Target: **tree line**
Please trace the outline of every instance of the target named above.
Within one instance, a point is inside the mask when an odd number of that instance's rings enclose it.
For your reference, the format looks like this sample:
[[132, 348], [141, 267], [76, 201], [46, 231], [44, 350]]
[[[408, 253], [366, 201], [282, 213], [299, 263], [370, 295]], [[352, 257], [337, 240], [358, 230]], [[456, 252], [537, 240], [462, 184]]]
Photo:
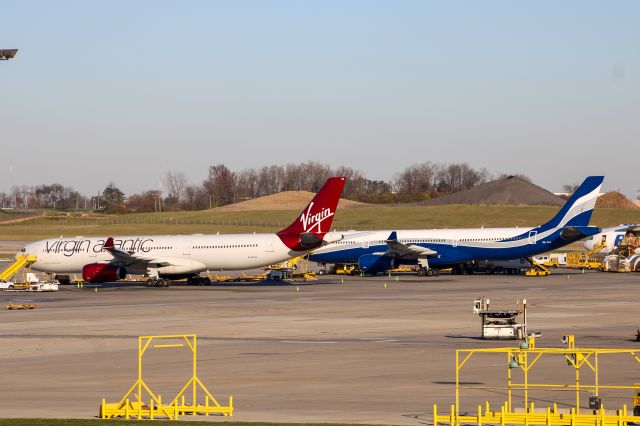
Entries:
[[346, 176], [347, 180], [343, 192], [343, 198], [370, 203], [394, 203], [415, 202], [470, 188], [485, 182], [505, 175], [493, 175], [484, 168], [476, 169], [465, 163], [444, 164], [428, 162], [408, 166], [388, 181], [368, 179], [362, 172], [350, 167], [342, 166], [334, 168], [325, 164], [310, 161], [305, 163], [267, 166], [233, 171], [223, 164], [210, 165], [206, 179], [199, 183], [191, 183], [182, 171], [167, 172], [163, 177], [164, 190], [152, 189], [126, 196], [114, 183], [110, 183], [101, 193], [94, 196], [85, 196], [72, 188], [57, 184], [34, 186], [14, 186], [9, 193], [0, 192], [0, 203], [3, 208], [12, 207], [38, 209], [46, 208], [68, 210], [75, 209], [114, 212], [149, 212], [187, 210], [204, 210], [284, 191], [317, 191], [329, 176]]

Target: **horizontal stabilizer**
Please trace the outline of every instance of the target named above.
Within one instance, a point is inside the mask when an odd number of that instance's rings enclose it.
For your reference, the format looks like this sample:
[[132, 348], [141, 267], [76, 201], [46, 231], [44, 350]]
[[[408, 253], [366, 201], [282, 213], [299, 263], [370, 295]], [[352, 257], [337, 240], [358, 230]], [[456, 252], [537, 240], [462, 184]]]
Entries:
[[560, 235], [561, 239], [570, 240], [576, 240], [595, 235], [601, 232], [601, 230], [599, 227], [591, 226], [566, 226], [562, 228]]
[[309, 232], [304, 232], [300, 234], [300, 240], [299, 245], [305, 248], [311, 248], [318, 247], [324, 239], [313, 233]]

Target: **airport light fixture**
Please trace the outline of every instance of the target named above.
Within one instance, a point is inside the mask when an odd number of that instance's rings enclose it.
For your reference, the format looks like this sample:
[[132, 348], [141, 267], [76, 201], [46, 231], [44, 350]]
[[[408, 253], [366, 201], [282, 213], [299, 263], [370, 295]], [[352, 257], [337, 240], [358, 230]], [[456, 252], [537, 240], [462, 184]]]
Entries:
[[19, 49], [0, 49], [0, 60], [6, 60], [13, 59], [17, 53]]

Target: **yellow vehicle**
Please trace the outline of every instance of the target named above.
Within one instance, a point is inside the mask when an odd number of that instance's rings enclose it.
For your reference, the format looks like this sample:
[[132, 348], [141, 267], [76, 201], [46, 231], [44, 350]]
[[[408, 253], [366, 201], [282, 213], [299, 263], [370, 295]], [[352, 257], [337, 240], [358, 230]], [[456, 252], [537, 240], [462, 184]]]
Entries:
[[[640, 391], [636, 391], [634, 396], [633, 399], [633, 407], [634, 405], [633, 414], [635, 416], [640, 416]], [[636, 384], [635, 383], [636, 387], [640, 388], [640, 384]]]
[[335, 264], [334, 268], [332, 269], [332, 273], [333, 273], [337, 275], [357, 275], [361, 272], [357, 265], [353, 264]]
[[534, 257], [535, 262], [538, 264], [548, 268], [556, 268], [560, 266], [559, 260], [557, 256], [553, 256], [550, 254], [544, 254], [546, 255], [542, 255]]
[[534, 261], [532, 261], [531, 264], [531, 268], [525, 271], [525, 276], [547, 276], [551, 273], [549, 269], [544, 265]]
[[602, 262], [600, 258], [591, 254], [586, 251], [579, 251], [575, 252], [567, 252], [566, 268], [575, 268], [592, 270], [593, 269], [600, 269], [602, 266]]

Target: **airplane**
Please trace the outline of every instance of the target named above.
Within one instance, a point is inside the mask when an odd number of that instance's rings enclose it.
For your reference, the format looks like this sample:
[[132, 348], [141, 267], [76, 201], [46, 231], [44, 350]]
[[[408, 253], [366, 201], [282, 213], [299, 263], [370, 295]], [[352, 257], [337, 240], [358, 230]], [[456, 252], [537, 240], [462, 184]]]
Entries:
[[596, 234], [585, 240], [583, 245], [586, 250], [593, 251], [604, 254], [611, 254], [615, 252], [618, 247], [623, 241], [626, 236], [631, 235], [635, 237], [640, 233], [640, 225], [636, 224], [622, 224], [614, 227], [603, 228], [601, 233]]
[[531, 228], [491, 228], [445, 229], [357, 231], [345, 232], [342, 240], [315, 250], [309, 255], [309, 259], [320, 264], [357, 264], [360, 270], [367, 274], [376, 274], [403, 264], [419, 266], [418, 275], [427, 276], [438, 275], [438, 269], [452, 268], [452, 273], [464, 273], [464, 263], [474, 260], [505, 260], [526, 258], [555, 249], [601, 232], [600, 228], [588, 225], [604, 179], [602, 176], [590, 176], [585, 180], [555, 216], [545, 224]]
[[241, 270], [255, 268], [281, 262], [305, 253], [313, 249], [342, 239], [342, 234], [329, 232], [346, 178], [342, 177], [331, 177], [323, 186], [294, 222], [277, 233], [269, 234], [200, 234], [181, 236], [143, 236], [55, 238], [33, 242], [22, 249], [19, 254], [36, 255], [36, 261], [31, 265], [31, 269], [42, 272], [62, 274], [82, 273], [83, 280], [93, 283], [110, 282], [125, 278], [127, 274], [141, 274], [150, 277], [146, 285], [166, 287], [170, 280], [187, 278], [189, 284], [209, 284], [209, 278], [198, 276], [203, 271]]

